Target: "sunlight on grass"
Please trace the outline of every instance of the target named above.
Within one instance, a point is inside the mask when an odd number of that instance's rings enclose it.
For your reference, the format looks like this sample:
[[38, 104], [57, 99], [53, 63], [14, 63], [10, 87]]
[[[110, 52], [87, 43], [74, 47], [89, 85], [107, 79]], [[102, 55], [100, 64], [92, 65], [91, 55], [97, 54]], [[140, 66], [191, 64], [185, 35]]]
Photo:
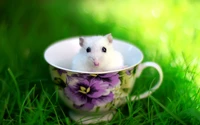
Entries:
[[[160, 49], [159, 53], [163, 56], [169, 57], [171, 49], [176, 54], [177, 58], [173, 63], [178, 61], [180, 63], [184, 63], [184, 60], [180, 60], [183, 52], [186, 57], [191, 56], [189, 61], [191, 67], [196, 66], [195, 72], [200, 73], [200, 67], [198, 66], [199, 62], [200, 55], [199, 54], [200, 50], [198, 46], [200, 46], [200, 22], [199, 22], [200, 4], [186, 0], [180, 1], [175, 2], [167, 0], [163, 1], [147, 0], [142, 2], [138, 0], [118, 1], [109, 1], [105, 2], [99, 1], [92, 1], [82, 2], [83, 9], [84, 8], [86, 13], [92, 13], [93, 16], [95, 16], [96, 20], [102, 23], [109, 23], [111, 19], [117, 26], [112, 28], [115, 35], [115, 28], [117, 32], [119, 29], [124, 29], [125, 33], [132, 39], [138, 39], [144, 42], [141, 44], [147, 45], [148, 49]], [[196, 80], [197, 85], [200, 86], [199, 76]]]
[[[178, 52], [184, 50], [188, 54], [194, 54], [200, 50], [195, 46], [200, 44], [200, 36], [197, 34], [200, 33], [200, 24], [197, 18], [200, 12], [199, 8], [200, 4], [190, 3], [185, 0], [181, 1], [177, 4], [175, 4], [171, 1], [155, 1], [151, 0], [151, 2], [149, 1], [141, 2], [137, 0], [131, 1], [129, 0], [125, 2], [123, 1], [116, 1], [118, 2], [111, 1], [105, 2], [97, 1], [93, 1], [83, 2], [83, 7], [87, 13], [92, 13], [99, 22], [106, 23], [110, 21], [108, 20], [113, 20], [116, 24], [117, 28], [125, 27], [128, 33], [131, 38], [138, 37], [146, 44], [153, 44], [157, 43], [162, 49], [166, 50], [166, 43], [172, 47]], [[134, 34], [136, 29], [140, 30], [141, 36], [135, 36]], [[191, 46], [186, 46], [189, 44]]]

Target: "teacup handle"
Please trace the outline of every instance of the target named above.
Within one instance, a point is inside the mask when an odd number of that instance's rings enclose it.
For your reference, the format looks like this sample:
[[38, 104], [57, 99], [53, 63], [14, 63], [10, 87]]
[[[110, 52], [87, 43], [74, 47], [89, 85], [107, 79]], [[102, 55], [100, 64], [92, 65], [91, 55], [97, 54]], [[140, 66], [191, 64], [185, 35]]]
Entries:
[[135, 95], [131, 96], [131, 100], [134, 101], [132, 100], [137, 100], [145, 98], [149, 96], [160, 87], [161, 84], [163, 79], [163, 73], [161, 68], [157, 63], [153, 62], [144, 62], [146, 63], [139, 64], [136, 71], [136, 78], [140, 76], [143, 70], [148, 67], [152, 67], [156, 69], [158, 71], [159, 75], [159, 79], [156, 85], [155, 85], [149, 90], [143, 93], [138, 96]]

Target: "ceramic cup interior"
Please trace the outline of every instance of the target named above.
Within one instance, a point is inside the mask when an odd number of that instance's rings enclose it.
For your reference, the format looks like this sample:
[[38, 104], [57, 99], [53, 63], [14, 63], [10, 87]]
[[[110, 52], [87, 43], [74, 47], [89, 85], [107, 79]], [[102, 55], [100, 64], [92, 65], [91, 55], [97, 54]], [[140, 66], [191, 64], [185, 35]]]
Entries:
[[[63, 40], [54, 44], [47, 48], [44, 55], [45, 59], [49, 64], [53, 66], [64, 70], [82, 73], [87, 73], [89, 72], [77, 71], [71, 69], [71, 65], [73, 57], [77, 54], [80, 48], [79, 42], [79, 38], [77, 37], [78, 38], [74, 38]], [[114, 49], [120, 52], [123, 56], [125, 65], [126, 65], [126, 68], [119, 70], [124, 70], [134, 66], [140, 63], [143, 59], [143, 55], [142, 53], [137, 47], [126, 42], [121, 40], [114, 39], [113, 41], [113, 45]], [[114, 70], [112, 71], [106, 71], [109, 72], [115, 72], [118, 70]], [[106, 73], [104, 72], [100, 72], [98, 73]], [[97, 73], [99, 72], [95, 72], [95, 73], [99, 74]], [[91, 73], [90, 71], [89, 73]]]

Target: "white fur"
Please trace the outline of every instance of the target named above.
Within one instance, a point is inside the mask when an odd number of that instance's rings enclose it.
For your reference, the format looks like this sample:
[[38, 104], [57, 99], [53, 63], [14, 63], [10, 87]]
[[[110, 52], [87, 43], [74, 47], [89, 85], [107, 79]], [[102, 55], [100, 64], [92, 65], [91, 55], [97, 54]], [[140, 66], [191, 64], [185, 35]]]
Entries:
[[[77, 55], [73, 58], [72, 65], [72, 69], [75, 70], [81, 71], [96, 72], [106, 71], [119, 69], [123, 67], [124, 65], [123, 56], [118, 51], [114, 50], [113, 45], [112, 47], [112, 42], [110, 43], [107, 38], [107, 36], [93, 36], [95, 37], [85, 38], [84, 37], [84, 42], [82, 47]], [[99, 61], [99, 66], [94, 66], [94, 65], [90, 58], [94, 58]], [[106, 53], [102, 52], [102, 47], [104, 47], [108, 50], [107, 51]], [[89, 47], [91, 48], [91, 52], [89, 53], [86, 52], [87, 47]]]

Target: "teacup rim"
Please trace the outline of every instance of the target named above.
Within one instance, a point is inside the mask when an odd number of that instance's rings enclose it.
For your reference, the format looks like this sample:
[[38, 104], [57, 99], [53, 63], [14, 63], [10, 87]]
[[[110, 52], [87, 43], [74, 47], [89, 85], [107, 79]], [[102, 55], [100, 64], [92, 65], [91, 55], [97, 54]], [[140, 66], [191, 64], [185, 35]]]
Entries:
[[[127, 70], [132, 68], [136, 66], [142, 62], [144, 57], [143, 53], [138, 47], [134, 45], [129, 43], [130, 42], [121, 39], [115, 38], [112, 40], [117, 40], [118, 42], [122, 42], [124, 44], [129, 44], [127, 45], [134, 46], [141, 54], [141, 59], [136, 63], [132, 65], [122, 68], [114, 70], [97, 72], [86, 71], [76, 70], [71, 69], [62, 67], [52, 63], [47, 60], [46, 53], [49, 48], [56, 44], [63, 43], [61, 42], [66, 42], [67, 40], [71, 40], [79, 38], [78, 36], [73, 36], [75, 37], [71, 37], [59, 40], [53, 43], [52, 43], [47, 47], [46, 48], [44, 51], [44, 54], [43, 55], [46, 62], [50, 65], [58, 69], [71, 72], [75, 73], [88, 74], [105, 74], [118, 72]], [[84, 37], [93, 37], [91, 36], [81, 36]]]

